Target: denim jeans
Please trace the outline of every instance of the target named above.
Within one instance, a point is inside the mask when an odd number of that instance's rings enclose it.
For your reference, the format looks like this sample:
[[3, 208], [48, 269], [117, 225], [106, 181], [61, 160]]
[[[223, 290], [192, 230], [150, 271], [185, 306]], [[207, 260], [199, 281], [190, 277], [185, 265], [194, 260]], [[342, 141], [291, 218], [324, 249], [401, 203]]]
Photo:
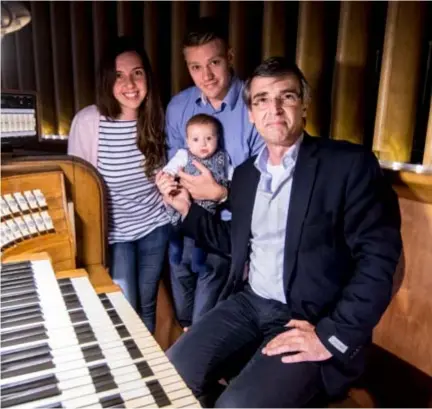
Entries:
[[202, 263], [202, 256], [198, 253], [195, 241], [187, 237], [181, 237], [182, 247], [179, 247], [179, 237], [175, 233], [169, 245], [169, 255], [172, 291], [177, 319], [182, 327], [187, 327], [196, 322], [216, 305], [219, 296], [228, 276], [229, 272], [230, 261], [216, 254], [209, 253], [205, 258], [205, 263]]
[[120, 286], [126, 298], [138, 314], [151, 333], [155, 331], [156, 304], [158, 285], [163, 269], [170, 229], [171, 226], [168, 224], [157, 228], [147, 235], [137, 240], [130, 242], [121, 242], [110, 245], [110, 273], [114, 282]]
[[[171, 264], [177, 265], [181, 264], [185, 247], [184, 244], [184, 236], [175, 229], [177, 228], [173, 228], [170, 236], [169, 247], [169, 259]], [[191, 271], [195, 274], [199, 274], [205, 272], [206, 266], [207, 253], [194, 242], [191, 248]]]

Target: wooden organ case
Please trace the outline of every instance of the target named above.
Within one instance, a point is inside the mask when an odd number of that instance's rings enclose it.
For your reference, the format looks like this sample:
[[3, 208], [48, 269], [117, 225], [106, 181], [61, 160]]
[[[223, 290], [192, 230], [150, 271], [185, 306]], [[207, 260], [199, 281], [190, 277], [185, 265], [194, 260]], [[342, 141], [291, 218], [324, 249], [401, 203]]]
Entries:
[[[52, 156], [11, 159], [2, 161], [2, 184], [1, 188], [2, 222], [2, 265], [7, 275], [8, 269], [14, 269], [14, 262], [25, 260], [39, 260], [41, 251], [48, 256], [57, 280], [67, 278], [71, 280], [86, 279], [91, 290], [87, 289], [87, 294], [94, 298], [97, 293], [102, 298], [96, 301], [103, 304], [110, 298], [124, 298], [119, 289], [112, 281], [108, 273], [106, 232], [107, 226], [104, 201], [105, 197], [105, 188], [103, 182], [95, 168], [82, 160], [71, 156]], [[158, 296], [155, 341], [151, 351], [167, 364], [163, 352], [158, 350], [168, 348], [181, 333], [181, 329], [176, 321], [165, 284], [161, 282]], [[178, 405], [199, 406], [189, 390], [183, 385], [182, 389], [171, 385], [174, 401], [169, 395], [160, 405], [156, 399], [146, 398], [154, 406]], [[138, 319], [130, 330], [138, 330], [140, 336], [153, 339], [142, 324]], [[19, 359], [7, 356], [2, 344], [2, 379], [9, 365], [7, 359]], [[15, 392], [6, 379], [2, 383], [2, 395], [7, 393], [15, 397]], [[104, 397], [105, 401], [99, 400], [91, 404], [120, 404], [122, 400]], [[3, 280], [6, 275], [2, 279], [2, 291], [12, 291], [13, 284]], [[2, 331], [2, 343], [7, 344], [7, 337], [14, 335], [6, 329]], [[2, 326], [10, 313], [2, 307]], [[5, 395], [2, 405], [13, 406]], [[67, 400], [68, 395], [63, 392], [64, 402], [72, 404], [74, 400]], [[2, 295], [2, 305], [5, 300], [13, 302], [8, 295]], [[135, 313], [127, 311], [123, 313], [125, 317]], [[71, 288], [82, 284], [67, 283]], [[169, 372], [165, 372], [170, 376], [179, 376]], [[32, 402], [24, 402], [24, 408]], [[51, 404], [49, 399], [41, 402]], [[132, 391], [128, 391], [125, 396], [130, 396]], [[158, 396], [160, 391], [156, 391], [154, 396]], [[175, 396], [182, 396], [179, 401]]]

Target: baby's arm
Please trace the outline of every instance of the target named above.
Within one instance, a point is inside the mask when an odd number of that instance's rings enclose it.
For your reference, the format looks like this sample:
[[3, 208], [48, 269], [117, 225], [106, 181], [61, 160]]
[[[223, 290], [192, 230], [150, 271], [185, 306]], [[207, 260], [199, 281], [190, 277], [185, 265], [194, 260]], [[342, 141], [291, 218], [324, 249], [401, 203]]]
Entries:
[[163, 172], [167, 173], [175, 177], [178, 173], [178, 171], [186, 166], [188, 158], [188, 153], [186, 149], [179, 149], [173, 157], [163, 169]]

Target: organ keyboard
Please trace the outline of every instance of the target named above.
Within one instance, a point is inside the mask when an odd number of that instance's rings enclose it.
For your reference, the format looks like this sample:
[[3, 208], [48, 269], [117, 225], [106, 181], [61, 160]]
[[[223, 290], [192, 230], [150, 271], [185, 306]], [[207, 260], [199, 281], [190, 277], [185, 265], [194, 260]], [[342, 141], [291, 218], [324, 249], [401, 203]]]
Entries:
[[22, 408], [45, 407], [139, 407], [199, 407], [198, 403], [141, 320], [120, 292], [97, 294], [83, 269], [66, 278], [57, 279], [48, 259], [1, 264], [1, 337], [1, 406]]

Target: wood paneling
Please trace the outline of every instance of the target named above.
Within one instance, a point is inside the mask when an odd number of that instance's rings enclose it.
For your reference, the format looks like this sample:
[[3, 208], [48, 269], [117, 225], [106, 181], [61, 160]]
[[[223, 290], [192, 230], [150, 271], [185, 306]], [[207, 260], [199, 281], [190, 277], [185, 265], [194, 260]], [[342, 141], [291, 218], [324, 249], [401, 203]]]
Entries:
[[416, 109], [420, 76], [420, 63], [421, 49], [426, 11], [426, 4], [422, 2], [389, 2], [387, 16], [384, 49], [374, 135], [374, 141], [373, 148], [379, 158], [385, 160], [406, 162], [410, 161], [413, 136], [416, 118]]
[[363, 143], [365, 128], [365, 106], [366, 102], [365, 91], [367, 76], [369, 33], [369, 21], [373, 3], [343, 2], [341, 6], [340, 12], [336, 61], [334, 72], [331, 126], [331, 136], [335, 139], [347, 140], [357, 143]]
[[36, 84], [34, 68], [34, 54], [32, 36], [32, 25], [28, 24], [23, 29], [19, 30], [16, 34], [17, 60], [17, 64], [19, 88], [21, 90], [36, 90]]
[[432, 299], [430, 295], [432, 288], [432, 277], [431, 273], [432, 259], [432, 246], [428, 245], [432, 240], [432, 175], [420, 175], [401, 171], [398, 182], [394, 184], [399, 197], [402, 222], [403, 253], [395, 276], [394, 287], [396, 294], [374, 333], [374, 342], [427, 374], [432, 376], [432, 322]]
[[[141, 2], [119, 0], [112, 2], [101, 1], [52, 3], [45, 1], [29, 1], [32, 17], [31, 23], [18, 32], [6, 36], [2, 41], [2, 87], [38, 92], [42, 111], [43, 133], [65, 133], [76, 111], [96, 101], [97, 71], [104, 51], [117, 35], [138, 35], [142, 37], [166, 106], [172, 96], [192, 83], [183, 57], [182, 42], [189, 23], [198, 16], [217, 16], [234, 52], [233, 69], [244, 80], [263, 59], [272, 55], [283, 55], [296, 60], [313, 89], [306, 128], [311, 134], [350, 140], [371, 147], [375, 136], [374, 149], [382, 159], [408, 160], [413, 140], [415, 149], [410, 160], [431, 163], [431, 149], [431, 124], [426, 132], [427, 108], [424, 101], [430, 96], [424, 92], [418, 107], [418, 89], [430, 90], [430, 74], [425, 74], [425, 48], [431, 40], [430, 33], [422, 37], [424, 25], [432, 9], [423, 2], [388, 2], [379, 7], [367, 1], [351, 2], [304, 1], [300, 2], [262, 1], [198, 2], [177, 1], [167, 2], [146, 1]], [[385, 24], [387, 33], [384, 40]]]
[[57, 128], [57, 119], [55, 114], [53, 70], [53, 62], [50, 15], [50, 3], [46, 2], [31, 2], [32, 27], [34, 54], [35, 66], [36, 88], [40, 103], [40, 111], [42, 130], [42, 134], [54, 134]]
[[133, 35], [134, 30], [131, 21], [133, 21], [133, 15], [132, 2], [128, 1], [117, 1], [117, 32], [119, 36], [129, 36]]
[[285, 56], [285, 36], [286, 18], [285, 9], [286, 3], [281, 1], [266, 1], [264, 4], [263, 27], [262, 36], [262, 53], [263, 59], [273, 56]]
[[171, 16], [171, 26], [172, 30], [171, 35], [171, 82], [171, 91], [173, 95], [184, 89], [189, 80], [189, 76], [183, 55], [183, 41], [187, 28], [187, 2], [183, 1], [176, 1], [171, 4], [172, 9]]
[[312, 91], [312, 100], [308, 110], [307, 118], [306, 129], [310, 134], [318, 136], [327, 136], [330, 122], [330, 117], [332, 73], [336, 40], [332, 31], [332, 25], [337, 24], [337, 19], [335, 22], [335, 5], [331, 2], [319, 2], [305, 1], [300, 3], [299, 8], [297, 44], [296, 60], [299, 67], [303, 72], [311, 87]]
[[200, 1], [200, 15], [201, 17], [212, 16], [216, 16], [220, 14], [221, 2], [205, 0], [204, 1]]
[[90, 2], [77, 2], [70, 2], [71, 12], [71, 32], [73, 79], [74, 91], [74, 100], [75, 112], [95, 102], [94, 53], [92, 41], [87, 40], [92, 37], [92, 22], [91, 18], [92, 6]]
[[156, 76], [158, 72], [158, 50], [159, 46], [158, 41], [158, 11], [157, 2], [146, 2], [144, 6], [143, 32], [145, 49], [148, 55], [151, 64]]
[[[101, 60], [103, 56], [104, 51], [108, 43], [108, 30], [113, 28], [108, 26], [108, 20], [107, 9], [104, 2], [94, 1], [92, 2], [93, 26], [93, 36], [95, 69], [94, 74], [94, 78], [95, 86], [97, 86], [97, 73], [99, 69], [99, 65]], [[97, 100], [97, 93], [95, 97]]]
[[11, 89], [19, 89], [18, 72], [17, 66], [16, 43], [16, 33], [12, 33], [3, 39], [1, 45], [1, 58], [2, 80], [2, 88]]
[[67, 135], [70, 129], [71, 119], [75, 113], [71, 50], [70, 5], [73, 3], [65, 2], [50, 2], [50, 9], [51, 32], [52, 46], [52, 59], [54, 86], [55, 106], [55, 110], [57, 121], [57, 127], [54, 132], [59, 135]]
[[425, 165], [432, 166], [432, 96], [429, 111], [428, 125], [427, 128], [426, 141], [424, 151], [423, 164]]
[[246, 13], [247, 3], [243, 2], [231, 1], [230, 4], [229, 27], [229, 42], [234, 52], [233, 65], [235, 71], [241, 78], [245, 77], [247, 69], [246, 64], [247, 42], [246, 27], [246, 19], [247, 15]]

